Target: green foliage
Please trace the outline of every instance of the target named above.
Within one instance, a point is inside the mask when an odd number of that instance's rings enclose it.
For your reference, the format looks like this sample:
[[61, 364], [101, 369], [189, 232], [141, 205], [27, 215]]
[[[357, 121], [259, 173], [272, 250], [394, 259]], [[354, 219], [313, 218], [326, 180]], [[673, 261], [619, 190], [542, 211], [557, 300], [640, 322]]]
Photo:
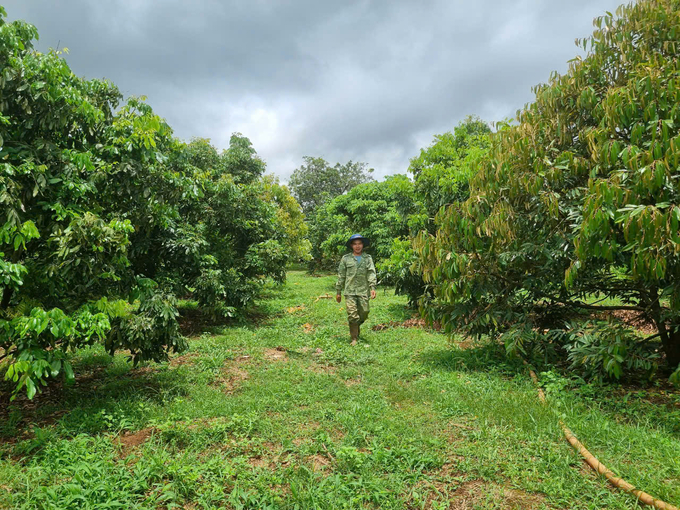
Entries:
[[227, 150], [220, 153], [203, 138], [184, 143], [174, 138], [170, 127], [140, 98], [132, 97], [119, 109], [121, 95], [114, 85], [104, 80], [85, 80], [74, 75], [58, 52], [43, 54], [33, 51], [32, 40], [38, 36], [35, 28], [21, 21], [7, 23], [0, 11], [0, 202], [3, 211], [0, 226], [0, 361], [6, 360], [5, 377], [33, 396], [38, 386], [59, 375], [73, 378], [65, 361], [68, 351], [93, 342], [103, 342], [111, 352], [127, 348], [135, 362], [165, 359], [169, 352], [181, 351], [187, 345], [179, 332], [175, 294], [192, 294], [210, 313], [229, 316], [251, 303], [268, 277], [283, 282], [287, 261], [308, 256], [302, 212], [286, 188], [264, 174], [265, 166], [246, 137], [234, 133]]
[[581, 325], [569, 334], [570, 343], [566, 345], [568, 359], [571, 363], [571, 369], [583, 373], [588, 377], [601, 380], [608, 377], [619, 379], [626, 373], [637, 372], [645, 372], [649, 378], [656, 372], [659, 355], [658, 350], [658, 344], [643, 342], [630, 331], [621, 325], [616, 323], [599, 321], [592, 324], [588, 323]]
[[678, 366], [678, 368], [671, 375], [669, 379], [676, 387], [680, 387], [680, 366]]
[[345, 194], [337, 197], [326, 204], [318, 208], [310, 223], [310, 235], [313, 259], [311, 263], [312, 268], [330, 269], [336, 267], [340, 258], [347, 250], [345, 243], [352, 234], [359, 233], [370, 239], [371, 246], [366, 252], [371, 253], [376, 263], [390, 257], [394, 237], [409, 236], [408, 217], [422, 211], [422, 205], [416, 200], [413, 182], [403, 175], [395, 175], [387, 178], [383, 181], [358, 185]]
[[[21, 315], [10, 320], [0, 322], [0, 334], [3, 341], [3, 348], [14, 357], [7, 369], [5, 379], [15, 383], [15, 393], [25, 388], [29, 399], [36, 394], [38, 383], [45, 385], [48, 378], [64, 373], [68, 380], [73, 380], [74, 375], [66, 355], [67, 350], [85, 346], [96, 339], [102, 340], [110, 328], [109, 320], [105, 314], [101, 313], [92, 314], [89, 310], [83, 309], [69, 317], [61, 310], [56, 308], [49, 311], [34, 307], [28, 315]], [[47, 350], [46, 346], [54, 347]]]
[[371, 174], [374, 170], [363, 163], [357, 163], [350, 161], [343, 165], [336, 163], [333, 167], [321, 157], [303, 157], [305, 163], [295, 170], [291, 176], [289, 183], [293, 195], [300, 204], [306, 216], [311, 217], [319, 207], [337, 196], [347, 193], [357, 185], [373, 181]]
[[418, 259], [413, 249], [411, 239], [407, 238], [403, 239], [397, 238], [393, 240], [390, 257], [379, 262], [377, 266], [377, 270], [381, 277], [381, 281], [385, 284], [390, 284], [395, 286], [395, 292], [399, 295], [407, 295], [409, 299], [409, 306], [412, 307], [416, 305], [419, 298], [426, 294], [426, 288], [421, 275], [418, 269]]
[[[433, 144], [426, 149], [422, 149], [419, 156], [411, 160], [409, 171], [413, 174], [416, 200], [422, 202], [424, 207], [409, 216], [408, 221], [410, 233], [416, 233], [422, 230], [435, 231], [434, 217], [442, 206], [467, 200], [469, 193], [469, 181], [476, 171], [479, 163], [489, 152], [491, 130], [488, 125], [477, 117], [469, 116], [451, 132], [435, 136]], [[383, 281], [395, 285], [396, 293], [405, 294], [409, 297], [409, 305], [414, 306], [420, 299], [422, 304], [429, 303], [432, 296], [432, 290], [426, 286], [423, 280], [419, 260], [410, 242], [403, 239], [395, 239], [390, 258], [383, 261], [378, 266]]]
[[420, 155], [412, 159], [408, 171], [413, 174], [417, 194], [423, 201], [429, 218], [433, 218], [442, 206], [467, 200], [469, 193], [469, 182], [475, 173], [479, 161], [487, 156], [490, 144], [491, 129], [486, 123], [477, 117], [469, 116], [452, 131], [435, 136], [432, 145], [420, 151]]
[[[675, 0], [647, 0], [618, 8], [616, 16], [608, 15], [596, 19], [594, 35], [579, 42], [588, 52], [586, 59], [574, 58], [565, 75], [553, 74], [548, 83], [535, 88], [536, 100], [518, 114], [517, 125], [507, 126], [492, 138], [491, 152], [470, 184], [470, 197], [465, 203], [447, 208], [438, 214], [436, 235], [420, 234], [415, 247], [423, 262], [425, 282], [434, 286], [437, 302], [449, 331], [459, 327], [474, 336], [497, 335], [521, 327], [534, 331], [565, 329], [569, 317], [582, 310], [630, 309], [641, 313], [656, 324], [668, 367], [673, 370], [680, 362], [680, 268], [678, 226], [680, 196], [677, 175], [680, 147], [676, 130], [680, 123], [677, 44], [680, 31], [680, 4]], [[610, 376], [620, 376], [619, 371], [635, 366], [598, 360]], [[611, 307], [586, 302], [592, 294], [616, 299]], [[631, 345], [605, 337], [599, 343], [607, 349], [612, 345]]]
[[133, 313], [120, 315], [114, 319], [113, 327], [108, 335], [105, 345], [111, 355], [118, 349], [130, 349], [135, 364], [146, 360], [161, 361], [167, 359], [167, 351], [180, 352], [186, 349], [187, 344], [184, 338], [180, 335], [177, 322], [178, 312], [174, 295], [165, 293], [157, 288], [157, 284], [152, 280], [140, 278], [134, 293], [136, 308]]
[[274, 203], [278, 206], [277, 213], [278, 226], [276, 230], [276, 238], [283, 247], [291, 261], [306, 262], [311, 258], [311, 244], [307, 237], [309, 229], [304, 220], [304, 215], [299, 204], [292, 195], [288, 187], [280, 184], [278, 178], [269, 175], [264, 177], [263, 182], [264, 191], [263, 198], [268, 202]]

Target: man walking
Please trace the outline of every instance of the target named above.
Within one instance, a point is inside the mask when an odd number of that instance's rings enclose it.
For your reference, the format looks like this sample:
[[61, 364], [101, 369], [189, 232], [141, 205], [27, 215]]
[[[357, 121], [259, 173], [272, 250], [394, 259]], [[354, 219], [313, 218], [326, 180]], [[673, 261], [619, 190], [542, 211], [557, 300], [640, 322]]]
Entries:
[[369, 294], [371, 299], [376, 299], [376, 272], [374, 264], [370, 255], [362, 252], [370, 245], [370, 241], [359, 234], [355, 234], [350, 237], [346, 244], [352, 251], [343, 256], [338, 267], [338, 280], [336, 286], [336, 300], [340, 304], [344, 292], [351, 339], [351, 345], [356, 345], [360, 334], [360, 325], [367, 319], [369, 312]]

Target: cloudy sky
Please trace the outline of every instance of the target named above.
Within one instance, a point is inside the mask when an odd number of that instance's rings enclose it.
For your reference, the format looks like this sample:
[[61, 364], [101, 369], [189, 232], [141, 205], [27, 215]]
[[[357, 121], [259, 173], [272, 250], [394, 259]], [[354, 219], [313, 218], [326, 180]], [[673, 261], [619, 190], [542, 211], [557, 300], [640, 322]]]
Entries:
[[11, 19], [24, 19], [36, 25], [40, 33], [39, 49], [68, 47], [68, 61], [76, 74], [88, 77], [106, 77], [118, 85], [125, 95], [145, 95], [157, 113], [166, 118], [179, 138], [207, 137], [219, 148], [227, 147], [231, 132], [240, 132], [249, 137], [271, 171], [285, 180], [306, 155], [323, 157], [331, 162], [366, 161], [380, 176], [407, 171], [409, 159], [430, 143], [434, 134], [449, 131], [469, 113], [493, 122], [511, 116], [532, 98], [531, 87], [547, 80], [551, 71], [566, 71], [567, 61], [577, 54], [574, 38], [590, 35], [593, 18], [617, 7], [621, 0], [360, 0], [0, 0]]

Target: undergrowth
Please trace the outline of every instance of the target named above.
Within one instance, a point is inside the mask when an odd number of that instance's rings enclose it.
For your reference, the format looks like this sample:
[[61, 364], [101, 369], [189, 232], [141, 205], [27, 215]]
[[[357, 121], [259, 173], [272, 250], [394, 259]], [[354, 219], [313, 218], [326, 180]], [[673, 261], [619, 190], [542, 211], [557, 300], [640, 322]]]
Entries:
[[213, 325], [202, 333], [192, 325], [189, 351], [164, 363], [133, 367], [123, 353], [112, 358], [98, 348], [81, 349], [71, 360], [78, 375], [75, 384], [51, 387], [32, 401], [20, 398], [10, 404], [3, 392], [0, 419], [0, 509], [298, 508], [463, 508], [542, 508], [617, 509], [636, 508], [635, 499], [615, 491], [588, 470], [563, 438], [558, 423], [561, 417], [600, 460], [635, 485], [672, 504], [680, 502], [680, 396], [671, 387], [630, 388], [590, 383], [544, 368], [540, 375], [550, 406], [542, 406], [521, 362], [507, 359], [496, 345], [472, 345], [427, 329], [397, 325], [411, 317], [402, 298], [380, 289], [358, 347], [349, 346], [344, 305], [319, 296], [333, 293], [334, 277], [314, 277], [291, 271], [287, 286], [269, 288], [267, 298], [251, 318]]

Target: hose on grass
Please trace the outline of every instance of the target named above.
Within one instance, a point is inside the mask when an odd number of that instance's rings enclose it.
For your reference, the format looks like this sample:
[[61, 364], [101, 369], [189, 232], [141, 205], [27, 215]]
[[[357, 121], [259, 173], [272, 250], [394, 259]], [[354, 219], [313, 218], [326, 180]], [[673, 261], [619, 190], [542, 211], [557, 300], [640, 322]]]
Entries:
[[[627, 493], [634, 495], [637, 499], [640, 502], [660, 510], [679, 510], [677, 507], [655, 498], [647, 493], [640, 490], [628, 482], [617, 476], [589, 452], [562, 420], [559, 421], [565, 437], [570, 444], [582, 457], [589, 466], [600, 474], [605, 476], [611, 484]], [[539, 385], [538, 379], [534, 371], [530, 368], [528, 363], [524, 361], [528, 368], [532, 380], [537, 387], [538, 391], [539, 399], [543, 404], [546, 404], [545, 394]]]

